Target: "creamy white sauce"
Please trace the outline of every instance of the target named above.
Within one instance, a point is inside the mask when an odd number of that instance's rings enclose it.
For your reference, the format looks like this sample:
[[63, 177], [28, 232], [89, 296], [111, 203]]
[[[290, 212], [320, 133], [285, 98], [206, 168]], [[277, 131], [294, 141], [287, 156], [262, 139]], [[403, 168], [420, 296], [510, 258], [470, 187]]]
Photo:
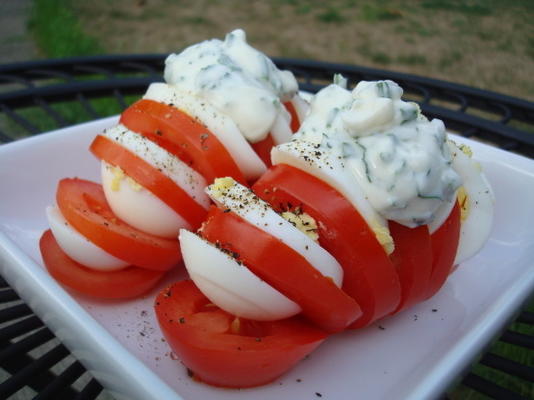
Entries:
[[[453, 169], [450, 151], [447, 145], [445, 127], [440, 120], [427, 121], [415, 103], [401, 101], [402, 89], [393, 81], [360, 82], [352, 92], [345, 89], [343, 79], [338, 79], [339, 85], [333, 84], [320, 91], [313, 99], [309, 113], [292, 143], [285, 146], [297, 148], [302, 141], [312, 144], [331, 165], [336, 164], [342, 166], [336, 170], [336, 174], [343, 174], [359, 186], [373, 209], [385, 219], [392, 220], [409, 227], [431, 223], [443, 202], [452, 200], [462, 180]], [[372, 216], [369, 212], [368, 221]]]
[[164, 76], [167, 83], [175, 86], [181, 90], [189, 91], [201, 97], [232, 118], [248, 141], [254, 143], [263, 140], [269, 133], [275, 124], [283, 121], [289, 131], [290, 117], [282, 103], [293, 98], [299, 89], [296, 80], [291, 72], [278, 70], [269, 58], [248, 44], [243, 30], [238, 29], [226, 35], [225, 40], [212, 39], [189, 47], [179, 54], [172, 54], [167, 58]]

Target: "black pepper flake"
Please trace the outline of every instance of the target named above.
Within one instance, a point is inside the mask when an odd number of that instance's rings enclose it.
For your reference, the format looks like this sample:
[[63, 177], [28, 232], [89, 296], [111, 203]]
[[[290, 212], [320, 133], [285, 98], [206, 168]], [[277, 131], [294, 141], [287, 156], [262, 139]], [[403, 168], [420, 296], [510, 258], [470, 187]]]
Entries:
[[416, 314], [414, 314], [414, 321], [417, 321], [418, 319], [418, 315]]
[[144, 337], [145, 335], [145, 333], [143, 332], [139, 332], [140, 335]]
[[189, 378], [193, 378], [194, 374], [194, 373], [191, 369], [187, 368], [187, 374]]
[[184, 317], [180, 317], [179, 319], [179, 323], [182, 324], [186, 323], [185, 322], [185, 318]]
[[322, 397], [322, 394], [318, 392], [315, 392], [315, 395], [318, 397]]
[[223, 210], [223, 213], [227, 213], [231, 212], [231, 209], [227, 208], [228, 209]]
[[380, 325], [377, 327], [381, 330], [385, 330], [386, 328]]
[[298, 378], [297, 377], [296, 382], [300, 382], [298, 383], [302, 382], [302, 379]]
[[434, 309], [436, 308], [432, 309], [432, 312], [437, 312], [438, 310], [439, 309]]
[[163, 134], [161, 130], [157, 129], [156, 128], [155, 134], [159, 136], [162, 136]]

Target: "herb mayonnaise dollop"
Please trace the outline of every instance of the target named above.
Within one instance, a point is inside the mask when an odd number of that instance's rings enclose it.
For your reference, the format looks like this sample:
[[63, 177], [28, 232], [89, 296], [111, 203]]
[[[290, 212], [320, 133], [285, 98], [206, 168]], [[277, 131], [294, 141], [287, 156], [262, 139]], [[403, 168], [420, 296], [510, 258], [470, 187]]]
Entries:
[[291, 72], [279, 70], [268, 57], [248, 44], [244, 30], [237, 29], [226, 35], [225, 40], [212, 39], [191, 46], [178, 54], [171, 54], [166, 60], [164, 76], [167, 83], [203, 98], [222, 112], [231, 117], [247, 140], [252, 143], [262, 141], [271, 131], [275, 143], [285, 142], [291, 137], [290, 118], [282, 103], [291, 99], [298, 91], [297, 81]]
[[335, 164], [342, 167], [335, 174], [348, 174], [361, 187], [366, 199], [378, 214], [388, 220], [393, 220], [405, 226], [412, 227], [430, 223], [443, 202], [451, 202], [462, 180], [453, 169], [451, 154], [446, 141], [446, 131], [442, 121], [435, 119], [430, 121], [422, 115], [417, 103], [401, 101], [403, 90], [393, 81], [361, 81], [352, 92], [345, 88], [346, 82], [337, 76], [335, 83], [321, 90], [312, 101], [310, 112], [295, 137], [293, 144], [302, 141], [312, 143], [324, 155], [337, 160]]

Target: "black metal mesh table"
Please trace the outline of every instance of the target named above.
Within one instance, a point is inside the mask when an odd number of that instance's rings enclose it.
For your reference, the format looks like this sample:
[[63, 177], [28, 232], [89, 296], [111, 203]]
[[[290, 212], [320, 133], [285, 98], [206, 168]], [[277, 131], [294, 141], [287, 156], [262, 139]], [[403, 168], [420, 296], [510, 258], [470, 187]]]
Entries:
[[[0, 66], [0, 144], [45, 131], [118, 113], [144, 93], [149, 83], [160, 80], [165, 55], [133, 55], [129, 56], [108, 56], [38, 61]], [[330, 82], [334, 73], [341, 73], [349, 79], [349, 85], [362, 80], [391, 79], [399, 83], [404, 89], [406, 98], [418, 102], [425, 116], [442, 119], [449, 128], [467, 137], [473, 137], [507, 150], [534, 157], [534, 106], [532, 102], [452, 83], [406, 74], [354, 66], [288, 59], [274, 59], [279, 67], [293, 71], [303, 90], [314, 92]], [[0, 398], [7, 398], [25, 390], [25, 398], [44, 399], [89, 399], [102, 398], [102, 387], [69, 352], [18, 297], [5, 281], [0, 278], [0, 366], [3, 370], [0, 380]], [[480, 364], [502, 372], [508, 378], [534, 383], [534, 367], [516, 362], [488, 351], [479, 360]], [[523, 395], [498, 385], [472, 372], [468, 372], [460, 383], [477, 392], [494, 399], [525, 399]], [[508, 329], [497, 340], [518, 346], [526, 352], [534, 353], [534, 337]], [[534, 326], [534, 312], [522, 311], [515, 322]]]

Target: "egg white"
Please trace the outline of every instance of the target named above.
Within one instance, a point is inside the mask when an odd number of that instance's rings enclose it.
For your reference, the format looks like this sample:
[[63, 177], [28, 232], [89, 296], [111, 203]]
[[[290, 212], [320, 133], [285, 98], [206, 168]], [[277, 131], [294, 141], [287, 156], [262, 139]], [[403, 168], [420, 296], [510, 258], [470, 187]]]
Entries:
[[127, 267], [128, 263], [110, 254], [90, 241], [71, 226], [64, 217], [58, 207], [54, 206], [50, 206], [46, 208], [46, 213], [50, 228], [60, 248], [73, 260], [89, 268], [102, 271], [111, 271], [121, 269]]
[[259, 198], [249, 189], [235, 181], [233, 186], [226, 188], [222, 193], [217, 190], [215, 185], [208, 185], [207, 192], [214, 202], [222, 208], [230, 209], [250, 224], [277, 238], [302, 256], [317, 270], [323, 275], [331, 278], [338, 287], [342, 285], [343, 275], [343, 270], [337, 260], [318, 244], [274, 211], [269, 204]]
[[181, 230], [179, 237], [183, 259], [190, 276], [197, 286], [214, 304], [228, 312], [239, 317], [260, 321], [277, 320], [290, 317], [297, 314], [302, 310], [299, 306], [254, 274], [245, 266], [240, 264], [234, 259], [210, 243], [196, 235], [186, 230]]
[[310, 102], [313, 97], [313, 94], [306, 92], [301, 91], [294, 96], [291, 100], [292, 105], [294, 107], [300, 123], [304, 120], [310, 108]]
[[307, 173], [317, 178], [326, 183], [338, 191], [355, 207], [371, 229], [376, 233], [383, 232], [389, 236], [389, 229], [386, 220], [378, 213], [374, 209], [366, 198], [365, 194], [359, 185], [355, 183], [354, 179], [351, 175], [346, 173], [340, 157], [332, 156], [326, 152], [322, 152], [322, 156], [318, 158], [315, 154], [318, 151], [312, 143], [301, 141], [294, 141], [274, 147], [271, 152], [271, 158], [273, 165], [281, 164], [285, 164]]
[[[143, 188], [139, 190], [132, 188], [127, 179], [121, 179], [117, 184], [112, 169], [104, 161], [101, 168], [102, 182], [107, 201], [115, 214], [127, 223], [138, 229], [157, 236], [176, 238], [180, 228], [190, 228], [189, 224], [183, 216], [172, 209], [160, 199], [149, 191]], [[201, 175], [169, 152], [143, 136], [128, 129], [123, 125], [119, 124], [118, 126], [106, 130], [104, 135], [135, 154], [153, 167], [159, 170], [169, 178], [203, 208], [207, 209], [210, 203], [209, 199], [204, 192], [206, 181]], [[184, 215], [188, 212], [184, 209]]]
[[110, 207], [116, 216], [130, 225], [144, 232], [157, 236], [169, 238], [176, 238], [181, 228], [191, 229], [190, 225], [181, 215], [177, 213], [161, 200], [149, 191], [143, 188], [138, 189], [134, 189], [127, 179], [121, 179], [118, 183], [119, 189], [115, 190], [117, 185], [116, 178], [113, 172], [113, 167], [102, 160], [101, 165], [101, 170], [102, 184], [107, 201]]
[[483, 247], [491, 232], [493, 221], [495, 198], [490, 185], [479, 164], [469, 156], [462, 151], [453, 141], [447, 141], [452, 155], [452, 165], [455, 171], [459, 174], [463, 181], [462, 185], [467, 193], [467, 200], [469, 203], [469, 212], [466, 219], [462, 221], [460, 231], [460, 239], [455, 260], [455, 265], [459, 264], [473, 256]]
[[266, 166], [246, 140], [233, 120], [206, 101], [186, 91], [180, 90], [173, 86], [162, 83], [152, 83], [143, 98], [148, 99], [175, 106], [181, 110], [202, 123], [215, 135], [230, 154], [247, 180], [253, 180], [257, 178], [266, 171]]

